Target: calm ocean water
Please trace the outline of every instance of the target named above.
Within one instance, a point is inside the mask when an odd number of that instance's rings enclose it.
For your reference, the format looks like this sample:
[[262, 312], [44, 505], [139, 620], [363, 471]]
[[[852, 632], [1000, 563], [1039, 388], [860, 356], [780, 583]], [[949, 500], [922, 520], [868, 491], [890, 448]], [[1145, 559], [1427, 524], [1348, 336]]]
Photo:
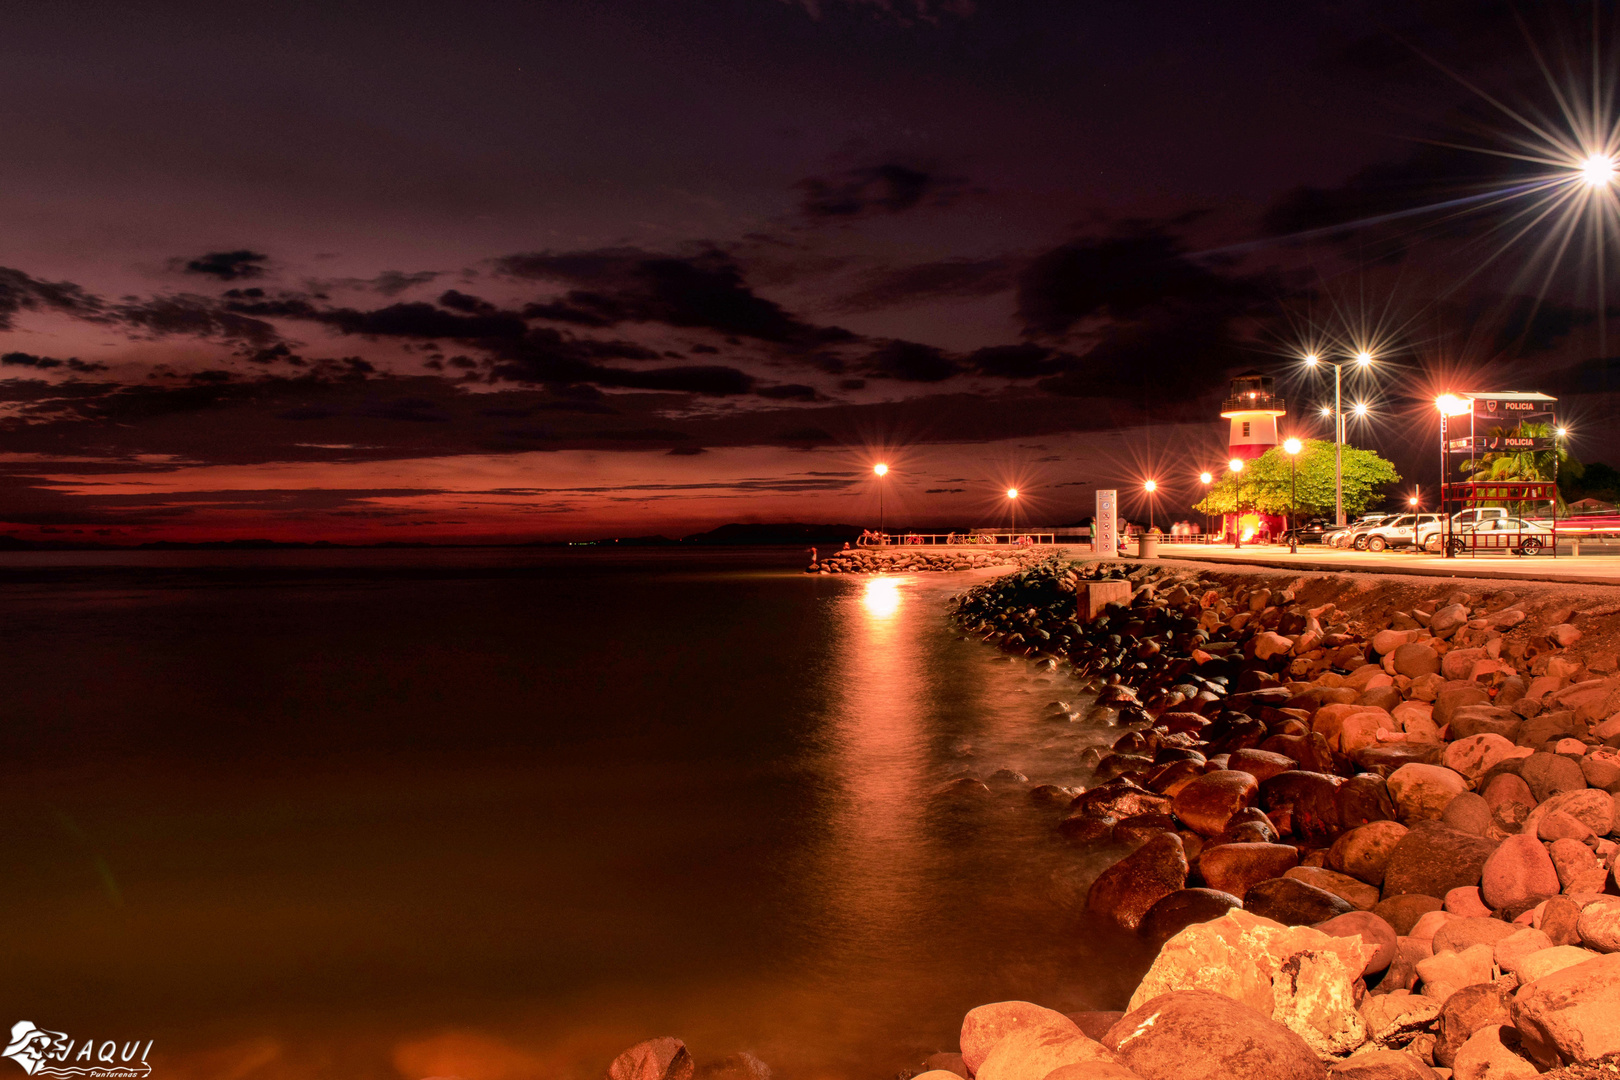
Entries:
[[1072, 684], [958, 636], [944, 618], [946, 598], [978, 579], [964, 574], [865, 580], [800, 574], [803, 551], [456, 551], [6, 555], [0, 563], [0, 867], [0, 1027], [22, 1018], [81, 1039], [153, 1040], [154, 1078], [513, 1079], [597, 1077], [613, 1052], [653, 1034], [681, 1035], [700, 1063], [746, 1049], [789, 1079], [886, 1077], [953, 1043], [962, 1011], [980, 1002], [1024, 996], [1067, 1010], [1116, 1007], [1145, 962], [1079, 917], [1090, 868], [1015, 787], [976, 807], [952, 809], [931, 794], [951, 777], [1013, 767], [1036, 781], [1077, 782], [1086, 732], [1045, 718], [1049, 701], [1075, 697]]

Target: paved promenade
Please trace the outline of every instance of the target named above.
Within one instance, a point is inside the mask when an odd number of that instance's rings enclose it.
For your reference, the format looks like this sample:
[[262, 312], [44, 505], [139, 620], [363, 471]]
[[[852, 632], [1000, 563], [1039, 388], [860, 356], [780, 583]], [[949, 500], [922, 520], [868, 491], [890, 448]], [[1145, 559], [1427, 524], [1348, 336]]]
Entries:
[[[1230, 546], [1160, 543], [1160, 559], [1267, 566], [1306, 571], [1333, 571], [1530, 580], [1611, 585], [1620, 584], [1620, 554], [1545, 555], [1519, 557], [1511, 555], [1448, 558], [1427, 554], [1342, 550], [1320, 545], [1304, 545], [1292, 556], [1286, 547], [1250, 544], [1238, 550]], [[1089, 549], [1077, 546], [1067, 550], [1077, 556], [1087, 554]], [[1133, 557], [1135, 542], [1127, 545], [1125, 558]]]

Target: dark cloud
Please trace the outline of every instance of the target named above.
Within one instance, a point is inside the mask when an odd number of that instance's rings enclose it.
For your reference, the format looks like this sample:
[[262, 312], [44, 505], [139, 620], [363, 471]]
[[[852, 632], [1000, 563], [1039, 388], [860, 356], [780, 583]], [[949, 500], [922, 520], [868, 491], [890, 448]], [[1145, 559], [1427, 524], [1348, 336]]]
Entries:
[[862, 313], [953, 298], [990, 296], [1013, 287], [1012, 262], [1004, 258], [989, 259], [950, 259], [870, 272], [861, 276], [859, 287], [833, 300], [833, 310], [852, 313]]
[[850, 219], [879, 213], [898, 214], [927, 202], [930, 206], [947, 206], [961, 194], [963, 183], [961, 179], [897, 163], [851, 169], [830, 178], [809, 178], [797, 184], [803, 194], [800, 209], [805, 216], [814, 220]]
[[636, 249], [605, 249], [592, 251], [514, 255], [496, 261], [499, 272], [512, 277], [568, 283], [577, 287], [556, 304], [530, 306], [524, 314], [584, 325], [607, 326], [623, 322], [654, 322], [682, 328], [700, 328], [777, 344], [802, 344], [848, 340], [852, 335], [836, 328], [815, 327], [790, 314], [778, 304], [755, 294], [745, 282], [740, 268], [728, 255], [711, 249], [691, 257], [662, 256]]
[[893, 340], [872, 351], [861, 362], [861, 368], [872, 376], [920, 383], [939, 382], [961, 373], [962, 369], [958, 362], [941, 349], [916, 342]]
[[250, 317], [205, 297], [181, 294], [121, 304], [112, 310], [111, 317], [140, 336], [153, 337], [176, 335], [211, 337], [260, 345], [267, 345], [278, 340], [279, 335], [274, 326], [258, 318]]
[[764, 386], [757, 389], [756, 393], [761, 397], [772, 400], [788, 400], [810, 402], [819, 400], [821, 396], [814, 387], [803, 384], [780, 384], [769, 386]]
[[211, 277], [221, 281], [231, 281], [262, 277], [265, 273], [264, 264], [269, 260], [267, 255], [244, 249], [234, 251], [212, 252], [184, 262], [184, 273]]
[[1016, 380], [1050, 376], [1072, 368], [1077, 359], [1072, 355], [1034, 344], [983, 347], [966, 356], [965, 364], [969, 369], [984, 375]]
[[38, 356], [20, 352], [0, 353], [0, 366], [20, 366], [44, 370], [64, 367], [71, 371], [79, 373], [99, 373], [109, 370], [109, 366], [103, 363], [82, 361], [76, 358], [60, 359]]
[[103, 306], [102, 301], [71, 282], [52, 282], [34, 278], [18, 270], [0, 266], [0, 330], [14, 329], [14, 317], [22, 311], [53, 311], [81, 317], [93, 317], [99, 314]]

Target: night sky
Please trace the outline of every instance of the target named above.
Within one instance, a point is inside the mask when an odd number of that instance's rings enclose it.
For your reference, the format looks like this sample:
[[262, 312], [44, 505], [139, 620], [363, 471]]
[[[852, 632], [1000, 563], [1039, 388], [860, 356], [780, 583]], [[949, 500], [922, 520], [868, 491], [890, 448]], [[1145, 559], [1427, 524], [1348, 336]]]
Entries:
[[[1538, 389], [1560, 395], [1587, 460], [1620, 458], [1620, 436], [1605, 430], [1617, 377], [1588, 220], [1524, 216], [1525, 198], [1489, 199], [1548, 169], [1507, 156], [1519, 123], [1564, 124], [1537, 56], [1574, 101], [1592, 98], [1592, 7], [1552, 2], [1521, 13], [1488, 3], [1084, 2], [965, 0], [580, 0], [471, 5], [13, 3], [0, 42], [0, 531], [28, 540], [494, 541], [691, 532], [731, 521], [876, 521], [875, 461], [888, 461], [887, 520], [962, 526], [998, 520], [1009, 483], [1024, 489], [1023, 520], [1086, 517], [1093, 489], [1159, 479], [1166, 510], [1188, 504], [1198, 469], [1224, 459], [1217, 405], [1230, 376], [1252, 367], [1277, 375], [1294, 409], [1286, 429], [1321, 435], [1322, 381], [1301, 374], [1299, 352], [1373, 347], [1380, 363], [1351, 396], [1373, 404], [1373, 422], [1353, 433], [1426, 487], [1434, 483], [1436, 389]], [[1600, 101], [1611, 99], [1614, 11], [1598, 10]]]

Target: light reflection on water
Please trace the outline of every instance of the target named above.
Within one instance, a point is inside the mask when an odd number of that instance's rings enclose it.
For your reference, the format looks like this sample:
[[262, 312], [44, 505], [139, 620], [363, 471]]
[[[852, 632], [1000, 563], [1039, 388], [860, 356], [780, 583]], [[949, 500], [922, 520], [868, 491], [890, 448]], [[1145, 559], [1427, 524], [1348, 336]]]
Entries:
[[[431, 576], [395, 576], [399, 559], [319, 576], [93, 576], [39, 586], [0, 579], [12, 629], [0, 657], [11, 713], [0, 733], [0, 830], [0, 921], [15, 929], [0, 1011], [61, 1030], [146, 1033], [165, 1077], [255, 1080], [411, 1080], [448, 1075], [473, 1080], [595, 1080], [610, 1053], [652, 1034], [682, 1035], [702, 1063], [740, 1049], [758, 1053], [785, 1080], [847, 1080], [888, 1075], [951, 1043], [963, 1010], [980, 1002], [1021, 996], [1069, 1010], [1113, 1003], [1129, 968], [1074, 916], [1092, 867], [1054, 839], [1052, 811], [1032, 811], [1019, 784], [971, 806], [945, 806], [932, 793], [954, 775], [1016, 768], [1034, 782], [1076, 783], [1080, 748], [1107, 735], [1045, 718], [1049, 700], [1072, 698], [1073, 683], [959, 636], [942, 615], [968, 575], [822, 579], [727, 559], [599, 562], [529, 555], [517, 574], [480, 552], [475, 573], [435, 564]], [[110, 907], [93, 859], [117, 876], [122, 906]], [[71, 815], [84, 840], [64, 844], [56, 812]]]

